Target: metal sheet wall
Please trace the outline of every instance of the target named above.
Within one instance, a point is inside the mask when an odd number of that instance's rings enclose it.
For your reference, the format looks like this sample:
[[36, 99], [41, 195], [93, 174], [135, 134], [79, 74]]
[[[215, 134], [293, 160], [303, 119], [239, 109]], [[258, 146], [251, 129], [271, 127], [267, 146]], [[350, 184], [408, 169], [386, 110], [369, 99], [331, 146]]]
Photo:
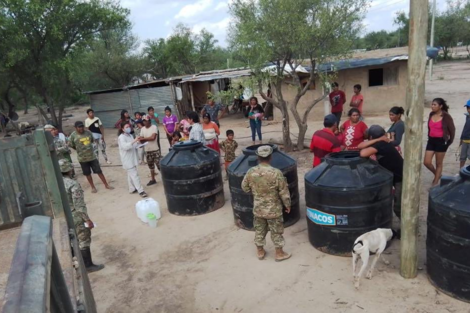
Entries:
[[131, 112], [130, 108], [129, 97], [127, 91], [122, 91], [118, 92], [97, 94], [90, 95], [91, 107], [95, 112], [95, 115], [100, 118], [105, 128], [113, 128], [115, 124], [120, 118], [121, 110], [125, 109]]
[[169, 106], [175, 114], [177, 113], [175, 109], [170, 86], [163, 86], [165, 87], [160, 87], [137, 89], [133, 89], [129, 91], [114, 92], [110, 93], [94, 94], [90, 96], [91, 106], [94, 111], [96, 116], [100, 118], [105, 128], [112, 128], [120, 118], [120, 113], [122, 109], [127, 109], [132, 116], [135, 111], [147, 113], [147, 109], [151, 106], [155, 108], [156, 113], [158, 113], [161, 117], [164, 113], [164, 107]]
[[44, 210], [49, 216], [53, 216], [50, 196], [47, 189], [43, 165], [37, 150], [34, 135], [30, 134], [18, 137], [0, 139], [0, 228], [8, 227], [9, 225], [21, 222], [22, 218], [20, 215], [16, 199], [17, 193], [21, 192], [25, 195], [26, 203], [32, 203], [37, 201], [41, 201]]
[[171, 108], [173, 113], [177, 113], [174, 107], [174, 104], [171, 93], [171, 86], [166, 86], [164, 87], [158, 87], [152, 88], [138, 89], [139, 103], [133, 103], [134, 111], [147, 112], [148, 107], [152, 106], [159, 115], [160, 116], [164, 116], [164, 109], [167, 105]]

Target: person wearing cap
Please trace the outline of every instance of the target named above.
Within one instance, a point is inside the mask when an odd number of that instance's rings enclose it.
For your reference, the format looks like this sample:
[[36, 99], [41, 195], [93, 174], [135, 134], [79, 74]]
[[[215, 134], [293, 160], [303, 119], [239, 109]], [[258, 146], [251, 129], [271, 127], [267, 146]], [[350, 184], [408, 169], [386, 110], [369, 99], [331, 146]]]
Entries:
[[159, 136], [157, 126], [151, 124], [151, 116], [147, 115], [144, 118], [144, 126], [141, 130], [141, 134], [138, 138], [141, 143], [147, 143], [145, 147], [146, 149], [146, 154], [147, 164], [150, 170], [151, 176], [151, 180], [147, 184], [147, 186], [156, 185], [156, 176], [155, 167], [160, 168], [161, 151], [157, 141]]
[[84, 128], [84, 123], [78, 120], [75, 124], [75, 131], [70, 135], [69, 142], [69, 146], [73, 149], [77, 151], [77, 157], [82, 169], [83, 174], [85, 175], [92, 189], [92, 193], [96, 193], [97, 191], [92, 178], [91, 173], [97, 174], [105, 186], [106, 189], [115, 189], [108, 184], [104, 175], [102, 172], [99, 162], [94, 151], [93, 143], [94, 139], [92, 133]]
[[163, 118], [163, 122], [162, 122], [164, 130], [165, 130], [167, 138], [169, 142], [170, 146], [172, 146], [173, 137], [173, 133], [178, 129], [179, 122], [178, 124], [178, 118], [173, 114], [172, 113], [171, 109], [168, 105], [165, 109], [165, 117]]
[[323, 158], [329, 154], [335, 152], [341, 152], [341, 144], [340, 140], [336, 137], [335, 133], [337, 132], [337, 119], [334, 114], [330, 114], [324, 117], [324, 129], [316, 131], [313, 136], [311, 141], [310, 148], [311, 151], [314, 155], [313, 163], [313, 167], [318, 166]]
[[378, 163], [393, 174], [394, 198], [394, 211], [398, 218], [401, 218], [401, 202], [402, 188], [403, 168], [404, 162], [399, 152], [386, 134], [385, 130], [380, 125], [372, 125], [368, 131], [369, 140], [360, 144], [359, 143], [360, 156], [366, 158], [376, 155]]
[[125, 121], [121, 123], [121, 128], [119, 131], [118, 143], [122, 166], [127, 171], [128, 177], [129, 192], [132, 194], [137, 192], [143, 199], [148, 197], [143, 188], [139, 177], [137, 168], [138, 164], [138, 160], [137, 151], [139, 143], [139, 138], [135, 138], [131, 135], [132, 127], [129, 122]]
[[94, 115], [94, 111], [91, 109], [86, 110], [88, 117], [85, 121], [85, 127], [92, 133], [94, 140], [94, 151], [98, 160], [99, 160], [99, 150], [101, 149], [102, 154], [107, 164], [113, 164], [109, 160], [106, 151], [106, 143], [104, 139], [104, 128], [100, 119]]
[[266, 252], [263, 248], [266, 243], [265, 239], [268, 231], [271, 231], [271, 238], [274, 244], [276, 252], [275, 259], [277, 262], [285, 260], [291, 257], [291, 254], [284, 252], [283, 249], [285, 242], [283, 235], [284, 228], [283, 223], [283, 205], [286, 211], [289, 215], [291, 208], [291, 200], [286, 179], [280, 170], [272, 167], [270, 164], [272, 158], [273, 148], [267, 145], [263, 145], [258, 148], [256, 152], [258, 158], [259, 164], [248, 171], [242, 182], [242, 188], [244, 192], [253, 194], [254, 200], [253, 212], [254, 216], [255, 239], [254, 241], [257, 248], [257, 255], [260, 260], [264, 259]]
[[67, 159], [71, 164], [73, 162], [72, 161], [70, 153], [71, 152], [67, 144], [66, 140], [65, 135], [59, 133], [58, 129], [54, 126], [50, 124], [48, 124], [44, 126], [44, 130], [50, 132], [53, 137], [56, 153], [59, 160], [63, 159]]
[[73, 168], [71, 162], [65, 159], [61, 159], [59, 162], [59, 166], [63, 176], [64, 185], [71, 211], [79, 245], [79, 248], [81, 252], [87, 272], [93, 272], [98, 271], [104, 268], [104, 265], [95, 265], [92, 260], [91, 252], [90, 248], [91, 244], [91, 231], [94, 227], [94, 224], [88, 216], [86, 204], [84, 198], [84, 192], [79, 182], [71, 178]]
[[460, 142], [461, 147], [460, 156], [460, 168], [464, 167], [467, 160], [470, 160], [470, 101], [469, 99], [464, 107], [466, 108], [467, 112], [465, 113], [466, 117], [466, 121], [461, 135]]

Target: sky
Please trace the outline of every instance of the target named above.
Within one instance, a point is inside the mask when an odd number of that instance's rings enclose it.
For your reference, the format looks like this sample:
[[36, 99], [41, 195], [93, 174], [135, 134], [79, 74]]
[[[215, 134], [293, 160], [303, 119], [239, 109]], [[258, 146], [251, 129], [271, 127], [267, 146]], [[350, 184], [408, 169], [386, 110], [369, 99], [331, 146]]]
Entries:
[[[174, 27], [179, 23], [183, 23], [188, 26], [197, 33], [204, 28], [213, 33], [220, 45], [225, 47], [227, 44], [226, 36], [228, 27], [230, 22], [230, 16], [228, 10], [228, 3], [232, 0], [121, 0], [121, 5], [131, 10], [131, 14], [130, 18], [133, 25], [133, 32], [143, 41], [150, 39], [166, 38], [171, 34]], [[394, 17], [396, 12], [401, 11], [409, 12], [409, 0], [373, 0], [363, 22], [365, 26], [364, 33], [381, 30], [393, 30], [397, 28], [393, 23]], [[442, 10], [446, 8], [445, 0], [438, 0], [437, 9]]]

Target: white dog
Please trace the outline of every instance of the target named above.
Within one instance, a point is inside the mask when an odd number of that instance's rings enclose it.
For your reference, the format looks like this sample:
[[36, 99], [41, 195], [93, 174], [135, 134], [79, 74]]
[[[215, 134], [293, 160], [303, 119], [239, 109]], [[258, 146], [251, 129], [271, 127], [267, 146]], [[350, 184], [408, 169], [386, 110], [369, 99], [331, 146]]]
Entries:
[[[362, 235], [355, 240], [352, 251], [353, 261], [353, 275], [355, 283], [355, 287], [359, 288], [361, 278], [368, 264], [370, 253], [375, 253], [375, 257], [367, 274], [366, 278], [371, 279], [372, 277], [372, 273], [377, 261], [386, 247], [388, 241], [398, 236], [397, 233], [391, 229], [386, 229], [380, 228], [373, 231], [371, 231]], [[358, 256], [359, 255], [363, 264], [358, 274], [356, 276], [356, 265], [359, 259]], [[390, 263], [382, 258], [385, 264], [389, 264]]]

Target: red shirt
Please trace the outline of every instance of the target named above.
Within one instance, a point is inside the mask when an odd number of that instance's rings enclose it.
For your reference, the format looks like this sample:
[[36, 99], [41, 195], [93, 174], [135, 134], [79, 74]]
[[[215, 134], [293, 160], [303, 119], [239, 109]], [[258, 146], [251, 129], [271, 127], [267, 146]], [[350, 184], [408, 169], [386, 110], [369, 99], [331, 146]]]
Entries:
[[341, 143], [331, 130], [327, 128], [323, 129], [315, 132], [312, 138], [310, 146], [310, 150], [314, 153], [313, 167], [317, 166], [321, 163], [321, 159], [330, 153], [337, 152], [341, 151]]
[[364, 99], [362, 94], [357, 94], [359, 95], [354, 95], [351, 100], [352, 106], [353, 107], [357, 108], [360, 112], [362, 114], [363, 105], [363, 101]]
[[365, 123], [361, 121], [357, 124], [353, 126], [348, 119], [342, 126], [343, 131], [342, 136], [342, 145], [346, 147], [346, 150], [358, 150], [358, 145], [364, 141], [364, 134], [368, 127]]
[[340, 90], [336, 91], [334, 91], [329, 94], [330, 102], [331, 106], [332, 104], [332, 108], [331, 112], [334, 113], [342, 112], [343, 110], [343, 106], [346, 101], [346, 96], [344, 92]]

